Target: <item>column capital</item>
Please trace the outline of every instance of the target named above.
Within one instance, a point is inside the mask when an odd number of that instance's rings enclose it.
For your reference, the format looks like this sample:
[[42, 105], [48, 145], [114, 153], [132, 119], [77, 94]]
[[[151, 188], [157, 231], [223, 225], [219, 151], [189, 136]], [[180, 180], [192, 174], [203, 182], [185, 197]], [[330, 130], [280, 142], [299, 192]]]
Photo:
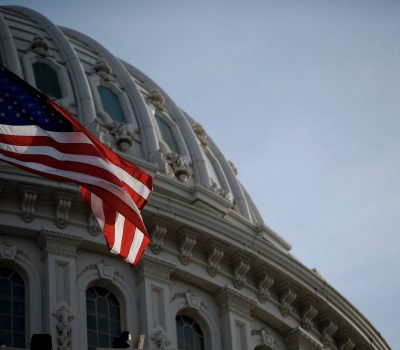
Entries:
[[42, 230], [39, 235], [38, 239], [38, 243], [40, 247], [44, 253], [52, 253], [61, 254], [69, 256], [76, 256], [78, 247], [82, 244], [82, 238], [78, 236], [52, 231]]
[[255, 307], [257, 303], [253, 300], [232, 289], [228, 287], [223, 287], [213, 296], [218, 306], [220, 314], [222, 315], [229, 312], [233, 312], [238, 314], [246, 318], [251, 318], [251, 310]]
[[288, 346], [288, 350], [297, 350], [301, 349], [308, 350], [323, 350], [323, 344], [300, 327], [294, 329], [287, 334], [284, 339], [287, 346]]
[[148, 278], [157, 279], [160, 281], [169, 283], [171, 273], [176, 269], [176, 265], [170, 263], [157, 258], [146, 255], [142, 259], [138, 266], [135, 268], [138, 273], [138, 281], [139, 281], [146, 277]]

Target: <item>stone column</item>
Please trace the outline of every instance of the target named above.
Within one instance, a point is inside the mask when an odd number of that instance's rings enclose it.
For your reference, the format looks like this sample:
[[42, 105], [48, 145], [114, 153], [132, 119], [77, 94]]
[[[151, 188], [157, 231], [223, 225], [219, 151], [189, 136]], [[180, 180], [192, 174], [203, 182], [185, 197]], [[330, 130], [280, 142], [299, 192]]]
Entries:
[[175, 325], [171, 323], [170, 299], [170, 274], [175, 269], [175, 265], [168, 263], [156, 258], [148, 256], [144, 256], [141, 262], [137, 268], [138, 272], [139, 308], [140, 334], [146, 334], [145, 348], [164, 348], [170, 345], [174, 330]]
[[75, 340], [78, 334], [79, 330], [74, 328], [75, 323], [74, 319], [77, 312], [76, 289], [76, 263], [77, 249], [81, 243], [82, 238], [75, 236], [62, 233], [47, 231], [42, 231], [39, 236], [39, 244], [42, 249], [44, 257], [44, 270], [45, 278], [43, 307], [44, 305], [44, 319], [43, 325], [44, 331], [52, 335], [53, 349], [64, 350], [71, 350], [76, 348], [77, 344]]
[[228, 350], [251, 350], [251, 332], [250, 328], [251, 314], [251, 310], [256, 304], [256, 302], [244, 296], [240, 293], [228, 287], [224, 287], [217, 292], [215, 296], [215, 300], [219, 308], [220, 317], [223, 337], [223, 349]]

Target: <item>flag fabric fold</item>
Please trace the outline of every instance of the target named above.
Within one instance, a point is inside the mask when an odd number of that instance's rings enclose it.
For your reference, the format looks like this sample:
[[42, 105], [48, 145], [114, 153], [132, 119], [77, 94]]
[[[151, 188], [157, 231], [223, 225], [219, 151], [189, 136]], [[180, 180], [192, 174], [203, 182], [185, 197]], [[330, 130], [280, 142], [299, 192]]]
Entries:
[[108, 247], [111, 252], [119, 255], [130, 263], [137, 264], [150, 241], [140, 213], [152, 192], [152, 178], [147, 173], [110, 150], [99, 141], [70, 115], [49, 98], [0, 65], [0, 160], [28, 171], [56, 181], [79, 184], [82, 197], [96, 218], [104, 234]]

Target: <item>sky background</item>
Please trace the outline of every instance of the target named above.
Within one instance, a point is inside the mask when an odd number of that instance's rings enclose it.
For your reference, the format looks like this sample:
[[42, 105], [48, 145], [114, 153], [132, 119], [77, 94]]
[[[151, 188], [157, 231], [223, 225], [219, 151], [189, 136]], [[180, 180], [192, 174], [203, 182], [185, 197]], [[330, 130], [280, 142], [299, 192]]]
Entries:
[[267, 225], [291, 243], [293, 254], [309, 267], [314, 268], [367, 317], [394, 349], [400, 349], [400, 136], [400, 1], [375, 0], [295, 1], [178, 0], [58, 1], [0, 1], [0, 4], [14, 4], [36, 9], [55, 23], [78, 30], [97, 40], [117, 56], [136, 66], [162, 87], [172, 99], [204, 127], [228, 159], [238, 167], [240, 179], [257, 205]]

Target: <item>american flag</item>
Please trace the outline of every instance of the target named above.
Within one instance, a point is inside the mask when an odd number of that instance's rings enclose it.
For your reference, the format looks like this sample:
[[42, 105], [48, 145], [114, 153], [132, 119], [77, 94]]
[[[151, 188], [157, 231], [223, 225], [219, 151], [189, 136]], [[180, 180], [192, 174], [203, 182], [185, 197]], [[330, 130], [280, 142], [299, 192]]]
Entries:
[[54, 102], [5, 68], [0, 65], [0, 159], [20, 168], [56, 181], [80, 184], [81, 195], [92, 211], [103, 231], [109, 250], [113, 253], [118, 254], [130, 263], [137, 264], [149, 243], [149, 238], [140, 214], [152, 190], [152, 177], [133, 164], [123, 159], [102, 144], [72, 117]]

